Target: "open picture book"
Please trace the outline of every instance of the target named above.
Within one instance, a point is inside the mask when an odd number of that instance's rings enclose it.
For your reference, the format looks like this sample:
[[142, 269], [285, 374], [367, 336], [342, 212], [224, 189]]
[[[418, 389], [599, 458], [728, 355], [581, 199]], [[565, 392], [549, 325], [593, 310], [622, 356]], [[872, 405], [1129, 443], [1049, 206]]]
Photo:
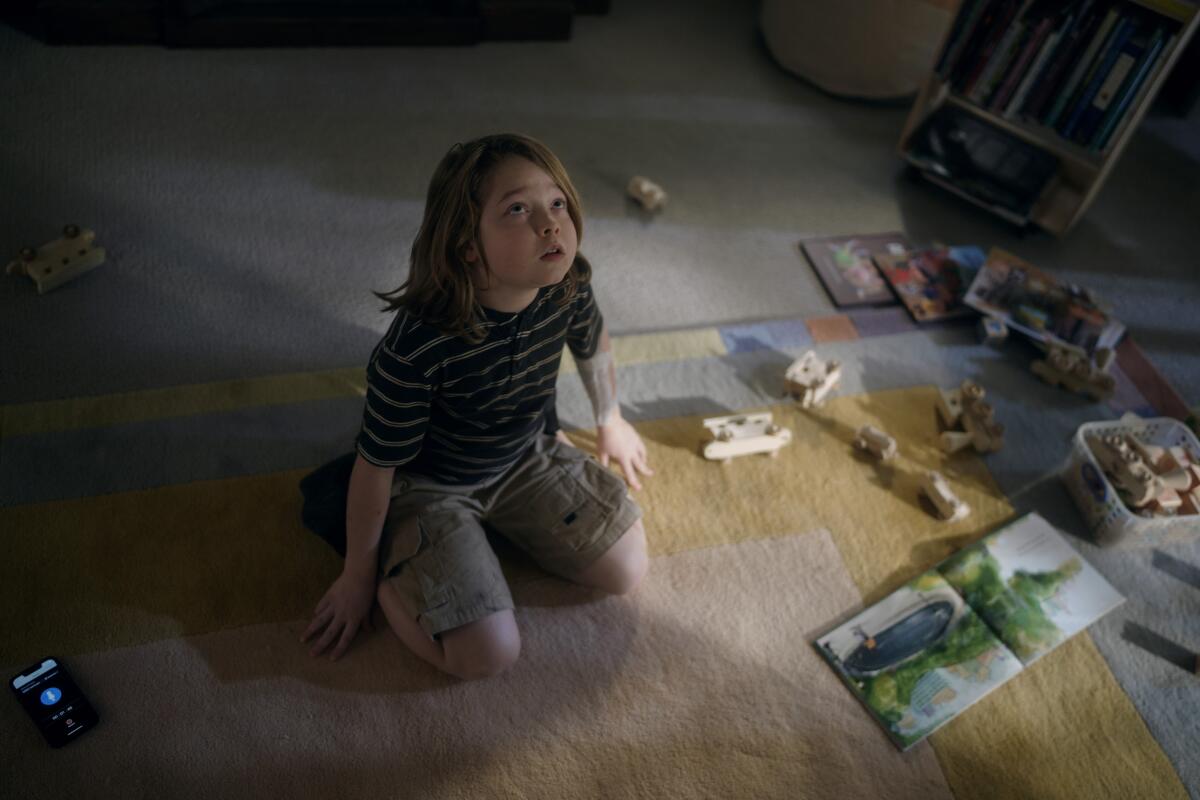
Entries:
[[1125, 599], [1068, 544], [1062, 535], [1041, 516], [1032, 512], [981, 538], [816, 640], [815, 646], [901, 749], [905, 751], [1044, 655], [1119, 605]]

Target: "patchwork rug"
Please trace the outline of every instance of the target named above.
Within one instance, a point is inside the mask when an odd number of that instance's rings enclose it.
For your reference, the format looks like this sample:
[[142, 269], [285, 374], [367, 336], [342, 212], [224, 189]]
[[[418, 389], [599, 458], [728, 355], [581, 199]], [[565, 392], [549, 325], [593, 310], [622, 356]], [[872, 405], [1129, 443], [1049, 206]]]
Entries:
[[[409, 654], [384, 626], [365, 633], [338, 663], [310, 659], [298, 640], [309, 612], [341, 568], [335, 553], [301, 526], [298, 481], [309, 469], [349, 449], [361, 414], [362, 368], [0, 408], [1, 660], [9, 676], [47, 654], [62, 657], [100, 710], [101, 725], [61, 752], [46, 747], [14, 701], [0, 704], [6, 794], [13, 796], [327, 797], [374, 794], [421, 797], [1200, 797], [1194, 713], [1200, 706], [1200, 681], [1147, 648], [1137, 629], [1200, 650], [1200, 588], [1188, 582], [1186, 565], [1200, 565], [1200, 543], [1116, 550], [1095, 547], [1057, 477], [1078, 424], [1124, 413], [1183, 415], [1187, 409], [1130, 341], [1121, 347], [1117, 393], [1111, 404], [1097, 404], [1041, 384], [1028, 370], [1031, 351], [1015, 340], [998, 349], [977, 344], [970, 327], [914, 328], [899, 308], [830, 318], [616, 337], [623, 408], [646, 440], [655, 474], [640, 493], [653, 560], [645, 585], [630, 597], [602, 597], [544, 575], [500, 541], [525, 645], [518, 666], [500, 678], [474, 683], [452, 681]], [[978, 536], [1023, 511], [1040, 510], [1130, 600], [907, 753], [896, 750], [810, 646], [814, 636]], [[965, 377], [981, 382], [1008, 432], [1005, 450], [985, 457], [937, 450], [936, 388], [957, 386]], [[700, 458], [703, 417], [767, 409], [794, 437], [776, 458], [746, 457], [722, 466]], [[781, 397], [783, 370], [809, 348], [844, 363], [843, 383], [825, 408], [805, 412]], [[957, 524], [936, 522], [916, 499], [916, 478], [935, 467], [974, 511]], [[560, 382], [560, 419], [578, 445], [592, 447], [587, 401], [568, 361]], [[870, 422], [896, 436], [901, 455], [880, 467], [850, 446], [855, 429]]]

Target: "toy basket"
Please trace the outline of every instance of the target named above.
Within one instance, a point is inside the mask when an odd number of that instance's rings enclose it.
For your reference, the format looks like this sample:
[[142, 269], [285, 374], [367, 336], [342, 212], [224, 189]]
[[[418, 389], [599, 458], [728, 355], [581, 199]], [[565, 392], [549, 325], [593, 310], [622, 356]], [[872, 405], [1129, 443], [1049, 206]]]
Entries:
[[1080, 426], [1074, 437], [1071, 456], [1061, 476], [1073, 499], [1093, 531], [1097, 544], [1124, 547], [1140, 547], [1157, 546], [1200, 536], [1200, 514], [1193, 514], [1159, 517], [1143, 517], [1130, 510], [1120, 498], [1092, 453], [1086, 439], [1095, 436], [1132, 434], [1142, 442], [1163, 447], [1183, 447], [1194, 461], [1200, 461], [1200, 442], [1186, 424], [1171, 418], [1160, 417], [1146, 419], [1136, 418], [1086, 423]]

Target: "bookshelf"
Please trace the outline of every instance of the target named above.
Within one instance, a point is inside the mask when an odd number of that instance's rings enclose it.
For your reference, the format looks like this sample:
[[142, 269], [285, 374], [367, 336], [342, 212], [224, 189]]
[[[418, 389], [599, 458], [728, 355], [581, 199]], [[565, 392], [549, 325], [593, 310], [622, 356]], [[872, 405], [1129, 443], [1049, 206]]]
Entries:
[[[1060, 236], [1066, 234], [1088, 210], [1200, 22], [1200, 6], [1190, 0], [963, 0], [939, 47], [933, 70], [920, 88], [897, 147], [897, 153], [937, 185], [1018, 225], [1034, 225]], [[1014, 152], [1058, 163], [1024, 187], [1027, 195], [1022, 203], [1007, 202], [960, 177], [961, 172], [931, 163], [927, 130], [945, 120], [969, 120], [967, 130], [985, 130], [999, 141], [1011, 141]]]

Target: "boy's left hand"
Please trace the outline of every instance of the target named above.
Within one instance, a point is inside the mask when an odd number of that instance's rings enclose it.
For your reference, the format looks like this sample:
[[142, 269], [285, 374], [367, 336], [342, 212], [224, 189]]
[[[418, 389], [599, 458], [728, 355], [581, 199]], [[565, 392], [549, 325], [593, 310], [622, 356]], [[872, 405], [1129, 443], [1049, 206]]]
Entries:
[[619, 465], [629, 486], [636, 491], [642, 488], [638, 474], [649, 476], [654, 474], [648, 465], [646, 449], [644, 444], [634, 427], [617, 414], [613, 414], [608, 423], [598, 427], [596, 448], [600, 464], [607, 467], [611, 459]]

